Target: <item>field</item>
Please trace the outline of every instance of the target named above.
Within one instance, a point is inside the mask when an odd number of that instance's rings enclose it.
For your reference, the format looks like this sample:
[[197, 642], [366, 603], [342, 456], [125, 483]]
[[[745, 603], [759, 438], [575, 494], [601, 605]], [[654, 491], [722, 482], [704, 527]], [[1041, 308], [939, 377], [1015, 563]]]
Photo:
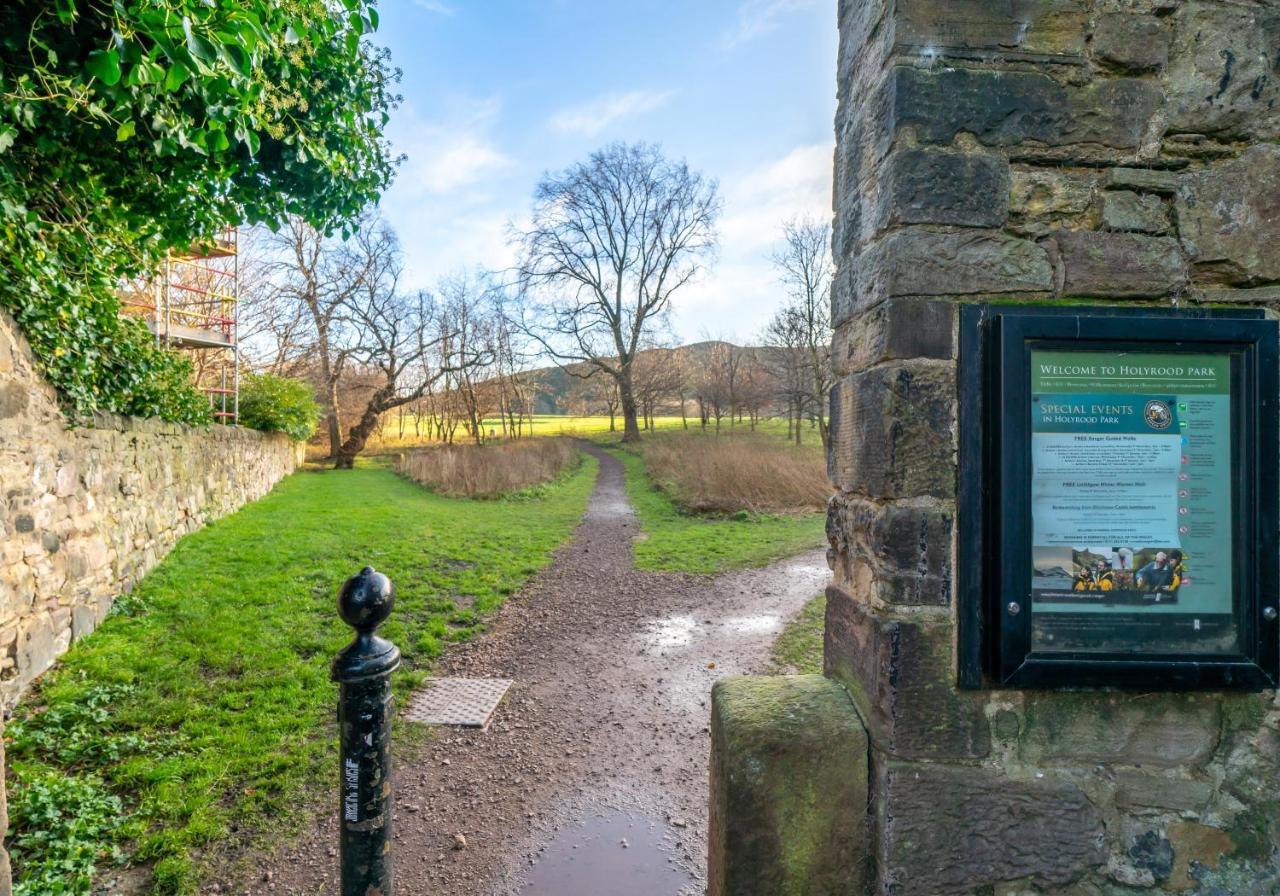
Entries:
[[[609, 416], [536, 415], [525, 420], [526, 427], [531, 426], [533, 431], [526, 429], [524, 435], [592, 437], [614, 435], [621, 439], [623, 423], [621, 415], [615, 419], [616, 431], [611, 433]], [[371, 447], [388, 449], [429, 443], [415, 436], [412, 414], [406, 416], [404, 437], [400, 436], [399, 418], [392, 414], [384, 421], [381, 433], [371, 440]], [[655, 417], [655, 430], [682, 428], [681, 418], [677, 416]], [[501, 421], [495, 418], [484, 422], [484, 426], [493, 432], [494, 437], [501, 437]], [[455, 437], [456, 442], [468, 441], [465, 433], [460, 427]], [[697, 426], [696, 420], [690, 419], [690, 427]]]
[[341, 582], [368, 563], [389, 574], [399, 590], [395, 613], [382, 632], [405, 652], [405, 670], [396, 677], [400, 697], [419, 680], [445, 644], [474, 636], [485, 617], [541, 566], [582, 517], [597, 465], [589, 459], [534, 499], [471, 501], [438, 497], [384, 469], [293, 474], [262, 500], [184, 539], [91, 636], [76, 645], [19, 708], [9, 730], [11, 846], [20, 896], [87, 895], [93, 866], [128, 861], [153, 864], [157, 894], [187, 894], [232, 853], [289, 826], [310, 788], [329, 772], [336, 690], [327, 677], [332, 656], [351, 636], [333, 609]]

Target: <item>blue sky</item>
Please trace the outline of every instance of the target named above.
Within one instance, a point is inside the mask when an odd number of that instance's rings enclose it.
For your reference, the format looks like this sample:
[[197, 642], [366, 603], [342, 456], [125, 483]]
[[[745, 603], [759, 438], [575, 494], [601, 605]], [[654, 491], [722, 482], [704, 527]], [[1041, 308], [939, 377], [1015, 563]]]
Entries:
[[506, 227], [526, 221], [534, 187], [542, 172], [561, 170], [612, 140], [660, 142], [665, 152], [719, 181], [724, 202], [719, 259], [711, 270], [676, 300], [672, 324], [681, 342], [708, 334], [754, 339], [782, 297], [767, 257], [784, 219], [800, 212], [829, 216], [836, 41], [834, 0], [382, 0], [376, 41], [388, 47], [402, 74], [403, 105], [394, 112], [388, 135], [407, 159], [382, 205], [406, 249], [406, 283], [429, 288], [442, 276], [465, 267], [503, 268], [512, 262]]

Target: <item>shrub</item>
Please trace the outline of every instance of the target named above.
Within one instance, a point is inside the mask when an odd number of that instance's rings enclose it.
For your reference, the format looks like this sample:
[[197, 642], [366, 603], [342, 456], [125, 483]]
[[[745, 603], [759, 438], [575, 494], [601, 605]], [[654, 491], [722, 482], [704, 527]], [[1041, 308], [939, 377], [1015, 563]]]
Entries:
[[321, 416], [321, 410], [309, 385], [301, 381], [268, 374], [247, 375], [242, 382], [239, 400], [239, 422], [244, 426], [268, 432], [276, 431], [285, 433], [297, 441], [305, 441], [311, 437]]
[[11, 808], [16, 834], [11, 844], [11, 852], [18, 878], [14, 896], [88, 896], [97, 864], [105, 859], [117, 862], [123, 858], [117, 847], [102, 845], [115, 842], [122, 833], [125, 817], [121, 800], [109, 792], [98, 777], [69, 775], [59, 772], [43, 772], [29, 777], [19, 774]]
[[654, 482], [684, 509], [697, 512], [748, 513], [821, 510], [832, 493], [821, 451], [815, 447], [797, 448], [775, 437], [762, 434], [709, 435], [694, 433], [664, 433], [650, 436], [641, 446], [646, 471]]
[[493, 497], [530, 488], [556, 479], [579, 460], [579, 452], [570, 440], [558, 438], [531, 438], [512, 442], [483, 445], [442, 446], [414, 451], [402, 456], [398, 469], [401, 474], [439, 493], [457, 497]]

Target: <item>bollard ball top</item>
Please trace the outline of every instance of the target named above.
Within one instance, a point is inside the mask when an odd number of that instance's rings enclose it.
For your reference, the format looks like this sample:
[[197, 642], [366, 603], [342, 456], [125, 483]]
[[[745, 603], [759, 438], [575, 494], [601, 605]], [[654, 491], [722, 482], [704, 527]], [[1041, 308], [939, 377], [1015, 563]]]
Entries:
[[384, 622], [392, 612], [395, 599], [395, 588], [388, 577], [367, 566], [361, 572], [347, 580], [338, 594], [338, 611], [343, 620], [349, 625], [362, 632], [371, 632]]

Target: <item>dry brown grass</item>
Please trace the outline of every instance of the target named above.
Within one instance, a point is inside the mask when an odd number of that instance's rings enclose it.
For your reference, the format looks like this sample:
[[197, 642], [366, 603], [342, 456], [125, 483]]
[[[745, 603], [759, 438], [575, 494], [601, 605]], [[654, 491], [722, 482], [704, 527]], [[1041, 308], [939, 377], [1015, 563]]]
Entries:
[[412, 451], [402, 455], [397, 468], [401, 474], [439, 493], [456, 497], [493, 497], [518, 491], [552, 481], [577, 462], [580, 453], [570, 440], [558, 438], [530, 438], [513, 442], [495, 443], [482, 446], [470, 445], [443, 446]]
[[661, 433], [649, 436], [641, 447], [648, 476], [684, 508], [699, 512], [788, 512], [823, 509], [832, 492], [822, 452], [816, 445], [799, 449], [774, 436], [748, 433], [716, 436], [696, 433]]

